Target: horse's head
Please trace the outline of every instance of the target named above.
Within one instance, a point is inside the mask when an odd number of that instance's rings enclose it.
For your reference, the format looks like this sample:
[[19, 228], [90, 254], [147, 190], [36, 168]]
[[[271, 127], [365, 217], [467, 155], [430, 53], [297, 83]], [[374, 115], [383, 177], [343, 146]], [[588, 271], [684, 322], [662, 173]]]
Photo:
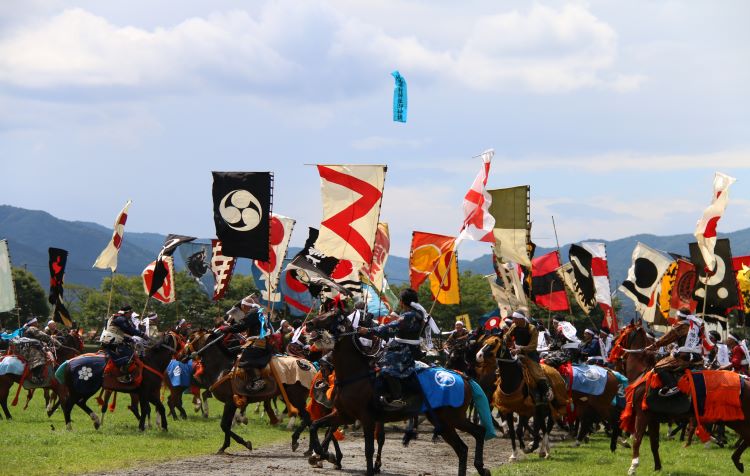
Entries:
[[486, 362], [490, 362], [494, 359], [499, 357], [499, 353], [503, 347], [503, 340], [498, 336], [491, 335], [483, 339], [480, 350], [476, 353], [476, 361], [478, 364], [482, 364]]
[[332, 310], [309, 320], [305, 323], [305, 328], [308, 335], [309, 343], [314, 345], [316, 349], [322, 352], [326, 352], [333, 349], [338, 336], [348, 331], [352, 331], [352, 323], [338, 310]]

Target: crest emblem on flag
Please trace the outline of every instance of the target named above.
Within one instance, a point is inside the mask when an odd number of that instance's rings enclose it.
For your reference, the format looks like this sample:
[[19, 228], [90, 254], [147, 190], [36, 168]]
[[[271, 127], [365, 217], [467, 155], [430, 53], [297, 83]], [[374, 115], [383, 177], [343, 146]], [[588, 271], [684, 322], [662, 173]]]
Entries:
[[[706, 313], [725, 317], [728, 310], [739, 305], [736, 281], [732, 260], [730, 244], [729, 239], [718, 239], [715, 244], [714, 252], [711, 256], [715, 259], [714, 273], [709, 276], [699, 272], [693, 298], [697, 301], [698, 309], [702, 309], [704, 298]], [[691, 259], [697, 270], [707, 269], [708, 264], [703, 261], [704, 255], [698, 243], [690, 243], [690, 249]]]
[[[146, 267], [142, 273], [142, 277], [145, 291], [148, 295], [164, 303], [172, 303], [176, 300], [174, 285], [174, 271], [173, 258], [170, 256], [165, 256], [160, 260], [156, 260], [152, 262]], [[160, 261], [166, 274], [161, 281], [161, 285], [154, 290], [155, 282], [155, 268]]]
[[213, 176], [212, 194], [214, 209], [214, 221], [218, 239], [222, 241], [223, 252], [227, 256], [248, 258], [268, 261], [272, 189], [273, 185], [273, 174], [269, 172], [212, 172]]
[[649, 307], [654, 304], [655, 294], [664, 274], [670, 266], [671, 260], [662, 254], [650, 247], [642, 243], [638, 242], [632, 254], [632, 264], [628, 272], [628, 278], [620, 285], [620, 290], [633, 300], [641, 310], [645, 307]]

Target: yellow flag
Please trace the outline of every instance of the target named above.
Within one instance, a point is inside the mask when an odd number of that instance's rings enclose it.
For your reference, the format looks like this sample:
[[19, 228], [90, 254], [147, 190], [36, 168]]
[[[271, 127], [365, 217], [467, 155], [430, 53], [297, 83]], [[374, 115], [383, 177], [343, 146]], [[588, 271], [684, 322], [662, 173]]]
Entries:
[[740, 290], [744, 306], [744, 311], [746, 314], [750, 313], [750, 268], [743, 264], [742, 266], [742, 270], [738, 271], [736, 277]]
[[666, 320], [670, 320], [671, 301], [672, 289], [676, 282], [678, 267], [678, 263], [675, 261], [669, 265], [662, 279], [660, 286], [660, 290], [658, 306], [659, 311]]
[[456, 316], [456, 321], [460, 321], [463, 322], [465, 328], [471, 332], [472, 328], [469, 314], [463, 314], [461, 315]]

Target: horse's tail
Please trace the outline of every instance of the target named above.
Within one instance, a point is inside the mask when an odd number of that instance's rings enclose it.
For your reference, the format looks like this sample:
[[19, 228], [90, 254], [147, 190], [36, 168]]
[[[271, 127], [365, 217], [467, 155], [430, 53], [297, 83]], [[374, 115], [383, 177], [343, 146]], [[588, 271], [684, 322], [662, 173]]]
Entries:
[[478, 413], [481, 424], [485, 429], [485, 441], [496, 437], [493, 421], [488, 400], [481, 386], [474, 380], [470, 378], [467, 378], [470, 384], [476, 412]]

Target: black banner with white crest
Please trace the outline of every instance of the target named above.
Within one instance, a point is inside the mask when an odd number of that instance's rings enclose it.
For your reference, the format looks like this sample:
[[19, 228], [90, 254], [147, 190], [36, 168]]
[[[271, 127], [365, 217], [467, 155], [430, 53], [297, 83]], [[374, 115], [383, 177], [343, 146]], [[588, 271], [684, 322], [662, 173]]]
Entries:
[[242, 257], [264, 261], [268, 261], [269, 253], [270, 216], [272, 208], [273, 172], [213, 172], [213, 185], [212, 189], [214, 218], [217, 236], [222, 243], [224, 256]]
[[705, 313], [721, 316], [725, 316], [730, 309], [739, 305], [739, 301], [735, 276], [733, 268], [731, 249], [729, 239], [724, 238], [717, 240], [714, 250], [716, 261], [715, 273], [709, 277], [705, 271], [706, 265], [697, 243], [690, 243], [691, 262], [695, 265], [699, 280], [695, 283], [694, 298], [697, 303], [696, 311], [701, 312], [703, 307], [704, 294], [706, 299], [705, 308]]

